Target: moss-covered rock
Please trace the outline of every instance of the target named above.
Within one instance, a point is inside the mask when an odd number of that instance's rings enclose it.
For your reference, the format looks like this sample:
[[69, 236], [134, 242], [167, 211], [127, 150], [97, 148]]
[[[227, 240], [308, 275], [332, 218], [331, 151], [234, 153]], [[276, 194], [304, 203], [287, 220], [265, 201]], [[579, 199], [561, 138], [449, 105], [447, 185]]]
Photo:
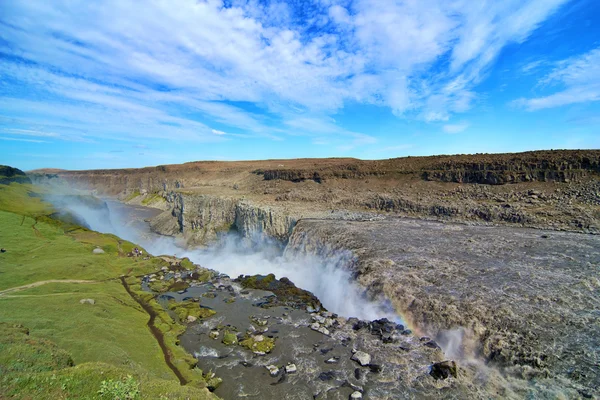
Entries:
[[264, 308], [279, 306], [286, 306], [301, 309], [305, 309], [309, 306], [320, 309], [324, 309], [319, 299], [310, 292], [297, 287], [287, 278], [276, 279], [274, 274], [262, 275], [247, 276], [241, 275], [233, 281], [240, 283], [244, 288], [251, 289], [256, 289], [274, 292], [275, 296], [270, 298], [260, 306]]
[[229, 346], [230, 345], [234, 345], [238, 344], [238, 340], [236, 334], [229, 331], [225, 331], [223, 336], [222, 343]]
[[[193, 319], [203, 318], [207, 318], [212, 316], [216, 314], [214, 310], [207, 308], [203, 307], [196, 302], [190, 300], [179, 302], [171, 299], [168, 303], [168, 308], [175, 313], [178, 318], [180, 322], [187, 322]], [[188, 317], [194, 317], [191, 319]]]
[[268, 353], [272, 351], [275, 346], [275, 339], [273, 338], [266, 337], [262, 335], [258, 335], [256, 336], [249, 336], [247, 337], [239, 343], [241, 346], [245, 347], [254, 352], [259, 352]]

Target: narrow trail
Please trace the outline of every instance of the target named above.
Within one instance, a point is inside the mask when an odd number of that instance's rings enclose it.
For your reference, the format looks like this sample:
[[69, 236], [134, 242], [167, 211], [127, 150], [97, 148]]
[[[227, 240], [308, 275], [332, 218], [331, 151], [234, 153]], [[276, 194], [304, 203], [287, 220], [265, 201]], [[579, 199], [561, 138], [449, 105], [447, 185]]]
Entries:
[[163, 353], [166, 364], [173, 372], [179, 380], [181, 385], [185, 385], [189, 382], [186, 379], [176, 366], [172, 363], [172, 355], [165, 342], [163, 333], [156, 327], [155, 322], [157, 315], [155, 311], [145, 302], [132, 292], [125, 280], [126, 276], [122, 276], [120, 279], [123, 286], [129, 295], [147, 312], [150, 317], [147, 323], [147, 325], [153, 335], [157, 341]]
[[2, 290], [0, 292], [0, 296], [15, 292], [37, 287], [45, 284], [52, 283], [69, 283], [88, 284], [99, 283], [99, 281], [89, 280], [45, 280], [29, 284]]

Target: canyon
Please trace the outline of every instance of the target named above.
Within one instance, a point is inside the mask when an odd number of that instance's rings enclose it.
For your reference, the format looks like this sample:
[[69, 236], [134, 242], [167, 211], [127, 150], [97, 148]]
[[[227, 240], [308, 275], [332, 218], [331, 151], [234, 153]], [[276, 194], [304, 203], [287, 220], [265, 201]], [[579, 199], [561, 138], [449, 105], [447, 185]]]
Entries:
[[[593, 398], [600, 386], [599, 362], [600, 312], [600, 150], [534, 152], [513, 154], [418, 157], [373, 161], [349, 159], [315, 159], [232, 162], [202, 162], [123, 170], [67, 171], [38, 170], [27, 174], [35, 182], [63, 181], [130, 205], [152, 207], [159, 210], [149, 221], [152, 232], [175, 239], [185, 255], [194, 249], [210, 248], [230, 234], [251, 240], [272, 240], [288, 260], [314, 256], [330, 262], [361, 289], [369, 302], [389, 306], [417, 336], [431, 338], [442, 350], [432, 358], [423, 352], [411, 353], [424, 364], [451, 358], [459, 364], [456, 377], [436, 382], [438, 390], [447, 389], [448, 397], [465, 395], [484, 397], [540, 397]], [[385, 379], [398, 379], [408, 368], [401, 354], [388, 358]], [[424, 388], [421, 395], [434, 396], [431, 387], [421, 382], [417, 370], [409, 370], [412, 378], [404, 381], [405, 387]], [[320, 271], [306, 267], [316, 281]]]

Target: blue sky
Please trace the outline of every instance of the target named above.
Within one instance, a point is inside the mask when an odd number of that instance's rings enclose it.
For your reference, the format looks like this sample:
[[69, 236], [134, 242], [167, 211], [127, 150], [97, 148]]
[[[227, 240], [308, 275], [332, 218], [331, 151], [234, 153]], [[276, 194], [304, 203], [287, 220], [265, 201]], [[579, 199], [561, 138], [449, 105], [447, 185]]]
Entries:
[[539, 149], [600, 148], [600, 2], [593, 0], [400, 0], [228, 1], [174, 0], [126, 1], [28, 0], [0, 2], [0, 163], [27, 169], [46, 167], [73, 169], [134, 167], [201, 160], [233, 160], [300, 157], [352, 157], [372, 159], [417, 155], [523, 151]]

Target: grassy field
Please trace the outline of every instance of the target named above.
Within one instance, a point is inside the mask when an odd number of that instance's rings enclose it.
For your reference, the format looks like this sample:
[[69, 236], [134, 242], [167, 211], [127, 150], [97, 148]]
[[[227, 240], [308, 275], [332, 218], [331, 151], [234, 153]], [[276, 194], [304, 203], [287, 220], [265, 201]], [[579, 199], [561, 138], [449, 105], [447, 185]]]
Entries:
[[[119, 277], [123, 275], [132, 276], [155, 271], [165, 264], [163, 260], [153, 257], [146, 261], [125, 256], [134, 245], [111, 235], [100, 234], [51, 219], [52, 208], [40, 199], [40, 190], [30, 184], [0, 185], [0, 246], [7, 251], [0, 254], [0, 398], [6, 397], [27, 399], [90, 398], [206, 399], [215, 397], [196, 380], [194, 385], [182, 386], [166, 363], [160, 347], [147, 326], [148, 315], [123, 287]], [[105, 254], [92, 254], [96, 247], [104, 249]], [[81, 299], [93, 299], [94, 304], [80, 303]]]

